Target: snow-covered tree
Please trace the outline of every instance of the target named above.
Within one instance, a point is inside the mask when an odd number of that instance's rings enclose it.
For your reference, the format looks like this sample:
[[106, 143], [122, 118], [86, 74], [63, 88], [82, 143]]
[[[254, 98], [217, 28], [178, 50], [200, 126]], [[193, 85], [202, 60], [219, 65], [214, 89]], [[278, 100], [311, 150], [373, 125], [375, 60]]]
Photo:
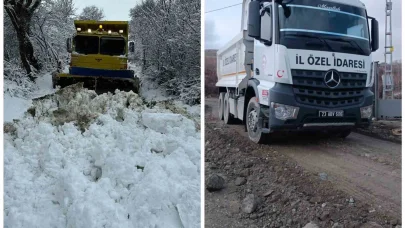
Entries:
[[82, 12], [79, 16], [79, 19], [82, 20], [93, 20], [100, 21], [104, 19], [105, 17], [103, 9], [96, 7], [98, 6], [92, 5], [90, 6], [86, 6], [88, 7], [83, 8]]
[[34, 13], [40, 5], [41, 0], [4, 0], [4, 9], [7, 13], [8, 17], [12, 24], [17, 38], [19, 50], [20, 60], [25, 70], [31, 79], [34, 80], [33, 73], [41, 69], [37, 59], [34, 55], [34, 49], [32, 43], [30, 39], [31, 31], [31, 21]]
[[32, 25], [33, 29], [33, 40], [35, 44], [35, 50], [39, 58], [39, 59], [45, 70], [50, 71], [56, 67], [59, 61], [66, 62], [68, 54], [66, 48], [66, 39], [72, 36], [75, 30], [73, 20], [74, 20], [75, 8], [72, 0], [44, 0], [34, 17]]
[[41, 0], [35, 1], [21, 0], [5, 0], [4, 8], [7, 13], [4, 16], [4, 78], [19, 83], [26, 80], [22, 78], [29, 76], [31, 80], [35, 80], [35, 73], [39, 71], [54, 71], [60, 61], [65, 62], [68, 55], [66, 49], [66, 38], [70, 36], [74, 33], [74, 26], [73, 22], [75, 11], [73, 0]]
[[200, 41], [200, 19], [201, 15], [200, 8], [201, 0], [146, 0], [130, 10], [131, 22], [131, 37], [135, 42], [135, 55], [132, 59], [142, 66], [144, 73], [154, 80], [171, 94], [177, 96], [182, 100], [190, 104], [199, 103], [201, 98], [200, 67], [201, 46]]

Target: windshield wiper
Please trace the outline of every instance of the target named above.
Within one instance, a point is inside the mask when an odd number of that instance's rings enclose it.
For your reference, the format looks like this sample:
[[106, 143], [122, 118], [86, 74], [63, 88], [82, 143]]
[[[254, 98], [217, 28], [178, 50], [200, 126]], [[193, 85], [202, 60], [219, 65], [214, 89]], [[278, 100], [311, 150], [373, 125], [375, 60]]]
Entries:
[[319, 37], [311, 35], [305, 34], [288, 34], [285, 36], [294, 36], [301, 37], [314, 38], [319, 40], [328, 47], [330, 51], [335, 52], [335, 51], [327, 42], [327, 41]]
[[[329, 40], [338, 41], [344, 42], [348, 43], [357, 50], [360, 50], [361, 52], [360, 54], [366, 55], [366, 53], [357, 42], [353, 41], [352, 43], [351, 39], [350, 41], [348, 40], [346, 40], [342, 38], [328, 38]], [[353, 45], [353, 43], [354, 42], [355, 45]], [[355, 47], [356, 44], [357, 48]]]

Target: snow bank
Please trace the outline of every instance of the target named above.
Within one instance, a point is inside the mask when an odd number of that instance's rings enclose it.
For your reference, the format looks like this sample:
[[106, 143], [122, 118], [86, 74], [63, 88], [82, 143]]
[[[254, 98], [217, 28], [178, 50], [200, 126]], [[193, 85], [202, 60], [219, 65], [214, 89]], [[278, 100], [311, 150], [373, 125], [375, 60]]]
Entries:
[[145, 100], [150, 101], [157, 101], [157, 102], [169, 100], [174, 98], [169, 96], [160, 88], [154, 83], [147, 79], [141, 77], [142, 86], [140, 90], [140, 92], [141, 96], [145, 98]]
[[15, 119], [19, 119], [24, 116], [24, 114], [27, 110], [32, 104], [32, 99], [43, 96], [49, 94], [54, 93], [56, 90], [52, 88], [52, 77], [50, 73], [47, 73], [37, 79], [35, 83], [29, 81], [28, 79], [24, 78], [25, 81], [23, 81], [19, 84], [15, 81], [4, 79], [4, 122], [10, 122]]
[[184, 102], [178, 101], [174, 101], [174, 103], [177, 107], [181, 107], [185, 109], [191, 116], [195, 117], [200, 118], [201, 114], [201, 105], [195, 105], [191, 106], [183, 103]]
[[17, 130], [5, 134], [4, 156], [5, 176], [4, 208], [5, 216], [5, 227], [95, 227], [143, 227], [200, 227], [200, 133], [196, 130], [194, 122], [181, 115], [158, 108], [147, 109], [138, 94], [122, 92], [111, 93], [98, 96], [91, 91], [73, 86], [59, 91], [55, 94], [33, 101], [34, 107], [25, 118], [14, 124]]
[[153, 82], [153, 77], [148, 77], [141, 72], [141, 67], [137, 66], [136, 64], [130, 63], [128, 64], [129, 68], [134, 71], [136, 76], [138, 76], [141, 82], [141, 87], [139, 92], [142, 97], [147, 101], [149, 102], [153, 101], [160, 102], [170, 100], [174, 98], [172, 97], [167, 95], [167, 93], [163, 91], [161, 87], [155, 82]]
[[128, 67], [134, 71], [136, 76], [138, 76], [141, 82], [140, 94], [146, 102], [150, 102], [165, 103], [169, 102], [174, 109], [183, 109], [187, 112], [188, 116], [194, 119], [199, 123], [201, 114], [201, 105], [196, 105], [190, 106], [181, 101], [177, 98], [173, 96], [169, 96], [156, 82], [153, 82], [153, 77], [149, 77], [141, 73], [141, 67], [138, 66], [132, 63], [129, 63]]
[[26, 111], [32, 104], [31, 100], [17, 97], [13, 97], [9, 94], [5, 94], [4, 97], [4, 111], [5, 109], [4, 116], [4, 122], [10, 122], [14, 120], [12, 119], [18, 119], [24, 116], [24, 114]]

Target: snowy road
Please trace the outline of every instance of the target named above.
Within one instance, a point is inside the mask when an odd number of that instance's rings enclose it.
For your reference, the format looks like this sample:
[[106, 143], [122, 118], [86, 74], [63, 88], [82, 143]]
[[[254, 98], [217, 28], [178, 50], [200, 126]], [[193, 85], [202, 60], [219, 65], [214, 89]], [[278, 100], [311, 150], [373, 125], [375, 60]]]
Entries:
[[[196, 128], [194, 121], [166, 109], [162, 106], [146, 107], [142, 100], [137, 94], [124, 92], [98, 95], [91, 91], [73, 89], [60, 92], [47, 98], [34, 100], [35, 116], [27, 114], [11, 127], [5, 135], [4, 155], [5, 177], [4, 175], [5, 188], [4, 199], [5, 227], [11, 228], [28, 227], [87, 227], [91, 228], [140, 227], [200, 227], [200, 133]], [[19, 112], [9, 113], [12, 118], [22, 117], [20, 108]]]

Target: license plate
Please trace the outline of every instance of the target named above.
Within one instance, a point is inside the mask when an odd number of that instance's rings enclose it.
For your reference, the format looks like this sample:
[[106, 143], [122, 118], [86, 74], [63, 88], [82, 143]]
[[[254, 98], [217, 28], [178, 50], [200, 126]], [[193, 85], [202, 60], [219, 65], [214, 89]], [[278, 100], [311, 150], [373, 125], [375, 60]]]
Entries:
[[319, 111], [319, 117], [342, 117], [344, 116], [344, 112], [342, 111]]

